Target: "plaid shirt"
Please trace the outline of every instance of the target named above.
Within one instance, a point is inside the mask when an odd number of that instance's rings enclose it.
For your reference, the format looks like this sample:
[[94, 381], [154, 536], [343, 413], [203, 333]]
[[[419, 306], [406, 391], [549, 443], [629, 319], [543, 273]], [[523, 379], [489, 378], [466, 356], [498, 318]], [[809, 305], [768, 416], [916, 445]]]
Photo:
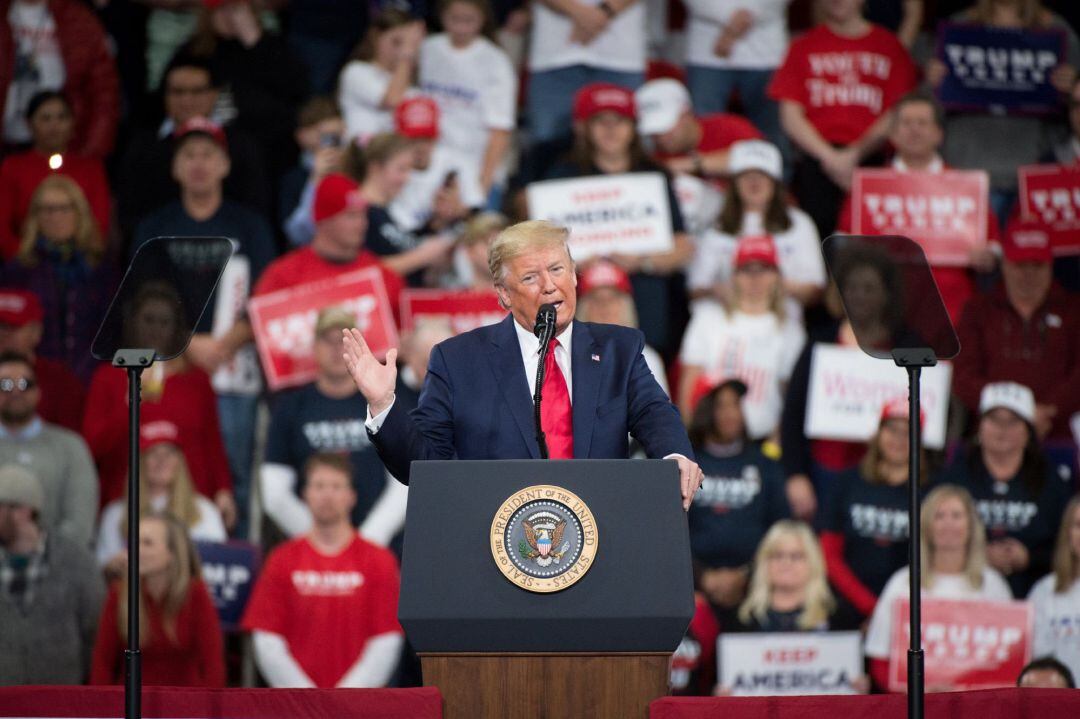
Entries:
[[8, 597], [24, 612], [31, 606], [37, 589], [48, 573], [48, 566], [46, 560], [46, 538], [43, 533], [38, 545], [29, 555], [13, 555], [0, 546], [0, 595]]

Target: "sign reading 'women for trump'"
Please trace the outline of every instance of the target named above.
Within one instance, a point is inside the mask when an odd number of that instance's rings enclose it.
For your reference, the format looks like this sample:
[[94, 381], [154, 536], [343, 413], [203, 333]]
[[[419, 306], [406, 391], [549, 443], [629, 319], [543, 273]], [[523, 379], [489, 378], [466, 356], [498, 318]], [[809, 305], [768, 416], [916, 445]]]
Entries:
[[571, 253], [576, 261], [615, 254], [636, 255], [668, 252], [673, 246], [670, 203], [665, 180], [661, 173], [631, 173], [606, 176], [593, 176], [564, 180], [551, 180], [529, 184], [527, 191], [529, 215], [532, 219], [544, 219], [569, 228]]
[[987, 236], [988, 176], [984, 171], [900, 172], [889, 169], [863, 169], [855, 171], [852, 190], [852, 234], [867, 235], [899, 235], [909, 237], [922, 247], [930, 264], [934, 266], [968, 266], [972, 249], [985, 245]]

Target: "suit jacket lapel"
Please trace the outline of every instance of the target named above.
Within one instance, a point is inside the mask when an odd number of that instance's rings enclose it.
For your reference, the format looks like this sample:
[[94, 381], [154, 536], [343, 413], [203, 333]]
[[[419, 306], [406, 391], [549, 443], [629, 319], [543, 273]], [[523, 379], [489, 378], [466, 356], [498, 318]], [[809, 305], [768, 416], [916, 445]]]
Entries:
[[519, 430], [532, 458], [537, 460], [540, 456], [536, 437], [531, 390], [528, 386], [520, 347], [513, 324], [514, 319], [512, 313], [494, 328], [492, 335], [493, 352], [488, 356], [498, 387], [509, 407]]
[[573, 355], [571, 361], [571, 367], [573, 383], [573, 400], [572, 404], [574, 449], [575, 458], [584, 459], [589, 457], [591, 442], [595, 420], [602, 367], [602, 361], [596, 361], [592, 357], [600, 357], [599, 348], [594, 342], [591, 331], [585, 323], [576, 321], [573, 326]]

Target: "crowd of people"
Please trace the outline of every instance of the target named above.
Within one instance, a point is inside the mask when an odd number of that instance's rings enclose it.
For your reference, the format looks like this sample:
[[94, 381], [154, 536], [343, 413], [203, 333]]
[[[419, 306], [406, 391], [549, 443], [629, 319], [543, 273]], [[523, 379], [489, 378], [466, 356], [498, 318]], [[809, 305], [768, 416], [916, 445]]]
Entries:
[[[646, 362], [682, 415], [705, 479], [688, 512], [699, 611], [676, 657], [675, 691], [723, 694], [715, 674], [715, 637], [725, 632], [861, 630], [865, 633], [866, 689], [885, 690], [894, 604], [907, 596], [909, 415], [906, 401], [885, 401], [867, 442], [811, 437], [806, 430], [816, 347], [887, 346], [894, 337], [896, 308], [874, 303], [897, 279], [880, 255], [856, 247], [823, 261], [822, 239], [854, 228], [851, 190], [860, 166], [924, 173], [981, 169], [988, 178], [985, 230], [964, 265], [930, 267], [963, 349], [953, 363], [945, 449], [926, 452], [920, 477], [924, 597], [1029, 601], [1036, 605], [1032, 665], [1023, 681], [1080, 670], [1080, 500], [1075, 483], [1080, 381], [1080, 260], [1054, 253], [1048, 233], [1018, 210], [1018, 167], [1031, 164], [1080, 165], [1080, 47], [1074, 3], [1021, 0], [0, 0], [0, 684], [120, 683], [130, 612], [138, 611], [145, 683], [203, 686], [236, 684], [199, 554], [204, 543], [244, 540], [267, 552], [238, 630], [249, 633], [262, 681], [274, 687], [408, 686], [419, 679], [395, 611], [407, 491], [383, 466], [364, 427], [366, 405], [344, 363], [341, 332], [359, 320], [350, 306], [322, 307], [310, 336], [316, 376], [304, 386], [272, 392], [265, 381], [247, 300], [369, 267], [378, 270], [396, 323], [403, 289], [433, 288], [495, 294], [486, 249], [501, 229], [530, 217], [526, 189], [536, 181], [659, 172], [670, 217], [669, 248], [646, 254], [616, 252], [578, 263], [579, 320], [635, 326], [644, 334]], [[139, 518], [127, 516], [127, 388], [124, 374], [92, 357], [90, 346], [130, 257], [159, 236], [233, 238], [238, 248], [226, 271], [235, 304], [212, 302], [182, 355], [153, 365], [143, 376]], [[938, 20], [991, 28], [1061, 33], [1061, 63], [1048, 75], [1060, 110], [1043, 116], [942, 108], [934, 94], [950, 70], [932, 50]], [[428, 320], [402, 334], [396, 401], [416, 406], [432, 347], [455, 332], [447, 322]], [[146, 286], [129, 308], [146, 347], [183, 333], [171, 288]], [[142, 602], [126, 605], [128, 523], [138, 522]], [[868, 299], [858, 307], [840, 302], [850, 291]]]

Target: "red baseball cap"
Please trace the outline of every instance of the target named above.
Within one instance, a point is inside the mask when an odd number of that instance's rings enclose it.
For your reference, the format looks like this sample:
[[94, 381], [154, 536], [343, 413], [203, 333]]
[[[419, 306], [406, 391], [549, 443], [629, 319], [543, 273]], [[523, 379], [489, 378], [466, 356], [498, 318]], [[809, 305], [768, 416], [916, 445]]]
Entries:
[[347, 209], [353, 208], [366, 209], [367, 203], [361, 195], [359, 187], [356, 182], [344, 175], [337, 173], [332, 173], [323, 178], [316, 190], [313, 209], [313, 219], [316, 224], [334, 216]]
[[395, 129], [398, 134], [410, 139], [436, 139], [439, 134], [439, 107], [432, 98], [425, 96], [417, 96], [406, 99], [397, 105], [394, 116]]
[[1023, 220], [1018, 217], [1013, 217], [1009, 222], [1002, 241], [1002, 247], [1004, 256], [1007, 261], [1015, 263], [1027, 262], [1050, 263], [1054, 260], [1049, 235], [1044, 226], [1036, 222]]
[[4, 288], [0, 290], [0, 324], [21, 327], [29, 323], [43, 321], [43, 310], [38, 296], [32, 292], [25, 290]]
[[610, 111], [632, 120], [636, 118], [634, 94], [628, 89], [609, 83], [592, 83], [581, 88], [575, 95], [573, 105], [573, 121], [586, 121], [601, 112]]
[[580, 274], [577, 291], [579, 297], [584, 297], [596, 289], [606, 287], [613, 288], [628, 295], [632, 295], [632, 289], [629, 278], [626, 272], [613, 263], [601, 260], [590, 264], [585, 271]]
[[[886, 402], [882, 405], [879, 424], [883, 424], [886, 421], [894, 419], [910, 420], [910, 408], [907, 396], [898, 396]], [[920, 421], [925, 423], [925, 412], [920, 409]]]
[[227, 139], [221, 126], [217, 123], [203, 117], [193, 117], [176, 128], [173, 134], [174, 139], [178, 142], [194, 135], [202, 135], [210, 138], [223, 149], [228, 150]]
[[180, 446], [180, 434], [179, 427], [170, 420], [157, 420], [141, 424], [140, 430], [140, 451], [146, 451], [155, 446], [166, 443]]
[[774, 268], [778, 267], [778, 262], [775, 244], [771, 236], [764, 235], [759, 236], [746, 236], [739, 240], [735, 257], [735, 268], [739, 269], [752, 262], [758, 262]]

